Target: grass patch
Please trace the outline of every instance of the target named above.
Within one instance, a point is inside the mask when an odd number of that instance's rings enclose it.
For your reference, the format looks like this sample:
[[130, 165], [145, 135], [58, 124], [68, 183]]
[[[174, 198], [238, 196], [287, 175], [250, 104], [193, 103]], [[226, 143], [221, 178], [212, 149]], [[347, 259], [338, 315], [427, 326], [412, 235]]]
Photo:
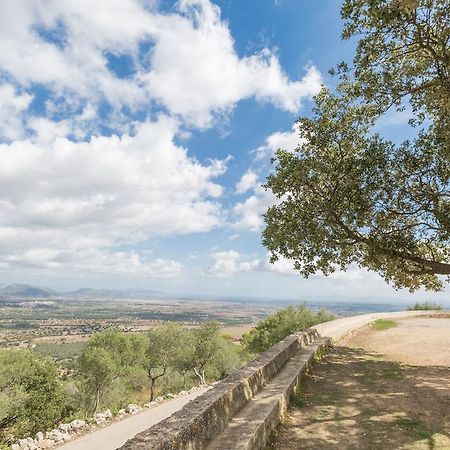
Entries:
[[372, 328], [378, 331], [380, 331], [392, 328], [397, 326], [398, 325], [396, 321], [388, 319], [379, 319], [372, 323]]
[[393, 367], [393, 368], [384, 369], [381, 374], [381, 378], [394, 379], [402, 376], [402, 373], [401, 368], [397, 367]]
[[431, 439], [433, 434], [434, 433], [430, 430], [420, 421], [408, 416], [400, 415], [396, 417], [396, 425], [404, 431], [409, 433], [413, 433], [417, 438], [422, 439]]
[[442, 310], [442, 306], [438, 304], [435, 302], [429, 301], [425, 301], [427, 302], [421, 302], [423, 303], [418, 302], [414, 305], [407, 308], [408, 311], [412, 311], [419, 310], [417, 311], [428, 310]]

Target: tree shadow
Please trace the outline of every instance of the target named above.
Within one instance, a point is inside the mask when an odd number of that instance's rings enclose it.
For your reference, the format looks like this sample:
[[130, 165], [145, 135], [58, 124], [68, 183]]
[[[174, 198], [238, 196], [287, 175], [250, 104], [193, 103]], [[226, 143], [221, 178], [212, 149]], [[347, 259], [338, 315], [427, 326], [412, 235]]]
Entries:
[[381, 355], [363, 350], [346, 347], [336, 347], [324, 358], [315, 365], [302, 386], [288, 417], [271, 447], [282, 449], [381, 449], [420, 448], [427, 449], [450, 448], [450, 368], [439, 366], [418, 367], [383, 360]]

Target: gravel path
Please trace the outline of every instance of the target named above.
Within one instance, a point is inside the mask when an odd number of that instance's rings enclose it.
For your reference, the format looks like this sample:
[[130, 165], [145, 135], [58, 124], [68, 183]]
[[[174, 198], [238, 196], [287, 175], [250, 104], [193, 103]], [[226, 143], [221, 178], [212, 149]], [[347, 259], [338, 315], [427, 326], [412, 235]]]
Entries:
[[120, 421], [111, 423], [110, 425], [76, 439], [58, 447], [58, 450], [114, 450], [122, 446], [129, 439], [153, 425], [163, 420], [182, 408], [187, 403], [205, 392], [209, 388], [204, 388], [189, 394], [165, 401], [136, 415], [128, 417]]

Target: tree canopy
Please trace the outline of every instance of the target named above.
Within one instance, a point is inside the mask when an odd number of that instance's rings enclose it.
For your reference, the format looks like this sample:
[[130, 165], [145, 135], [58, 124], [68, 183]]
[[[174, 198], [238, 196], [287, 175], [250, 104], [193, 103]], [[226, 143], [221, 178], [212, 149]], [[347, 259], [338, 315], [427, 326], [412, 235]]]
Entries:
[[[420, 287], [439, 291], [450, 275], [450, 26], [450, 2], [443, 0], [345, 0], [341, 13], [345, 21], [343, 39], [360, 36], [352, 67], [343, 63], [330, 72], [340, 77], [340, 81], [334, 92], [324, 88], [315, 98], [311, 117], [301, 117], [298, 121], [300, 141], [295, 153], [279, 150], [274, 160], [277, 164], [275, 173], [269, 176], [266, 186], [279, 198], [278, 203], [267, 210], [263, 242], [270, 251], [272, 263], [281, 257], [293, 260], [295, 268], [306, 277], [318, 271], [327, 275], [339, 268], [345, 270], [351, 263], [377, 272], [397, 288], [406, 287], [412, 291]], [[414, 138], [400, 143], [384, 138], [379, 131], [380, 118], [393, 111], [411, 116], [408, 125], [414, 132]]]
[[19, 434], [27, 432], [35, 432], [52, 426], [60, 420], [69, 410], [67, 399], [67, 394], [59, 378], [58, 366], [50, 358], [39, 355], [30, 350], [20, 349], [0, 349], [0, 442], [9, 433]]

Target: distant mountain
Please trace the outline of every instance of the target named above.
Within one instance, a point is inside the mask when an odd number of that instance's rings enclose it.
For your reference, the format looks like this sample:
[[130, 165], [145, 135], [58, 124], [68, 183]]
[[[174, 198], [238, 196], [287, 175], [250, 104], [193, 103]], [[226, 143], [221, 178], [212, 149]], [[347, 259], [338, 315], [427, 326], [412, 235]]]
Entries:
[[66, 296], [81, 297], [117, 297], [117, 295], [122, 291], [115, 290], [101, 289], [81, 288], [71, 292], [65, 293]]
[[64, 294], [67, 296], [71, 296], [79, 298], [84, 297], [91, 297], [122, 298], [139, 298], [160, 297], [164, 297], [168, 296], [165, 293], [158, 291], [143, 289], [133, 289], [133, 288], [124, 290], [108, 289], [100, 289], [82, 288], [75, 291]]
[[85, 298], [156, 298], [167, 297], [168, 295], [163, 292], [146, 289], [127, 289], [123, 290], [117, 289], [99, 289], [83, 288], [70, 292], [59, 292], [46, 287], [34, 286], [27, 284], [10, 284], [10, 285], [0, 289], [0, 297], [25, 298], [39, 298], [62, 297]]
[[124, 290], [108, 289], [103, 289], [81, 288], [71, 292], [59, 292], [49, 288], [34, 286], [26, 284], [12, 284], [0, 289], [0, 297], [21, 298], [47, 298], [59, 296], [61, 297], [86, 298], [115, 298], [119, 299], [134, 298], [161, 298], [169, 296], [163, 292], [144, 289], [133, 289], [133, 288]]
[[12, 284], [0, 289], [0, 296], [21, 297], [44, 298], [48, 298], [57, 295], [57, 292], [49, 288], [41, 287], [34, 286], [25, 284]]

